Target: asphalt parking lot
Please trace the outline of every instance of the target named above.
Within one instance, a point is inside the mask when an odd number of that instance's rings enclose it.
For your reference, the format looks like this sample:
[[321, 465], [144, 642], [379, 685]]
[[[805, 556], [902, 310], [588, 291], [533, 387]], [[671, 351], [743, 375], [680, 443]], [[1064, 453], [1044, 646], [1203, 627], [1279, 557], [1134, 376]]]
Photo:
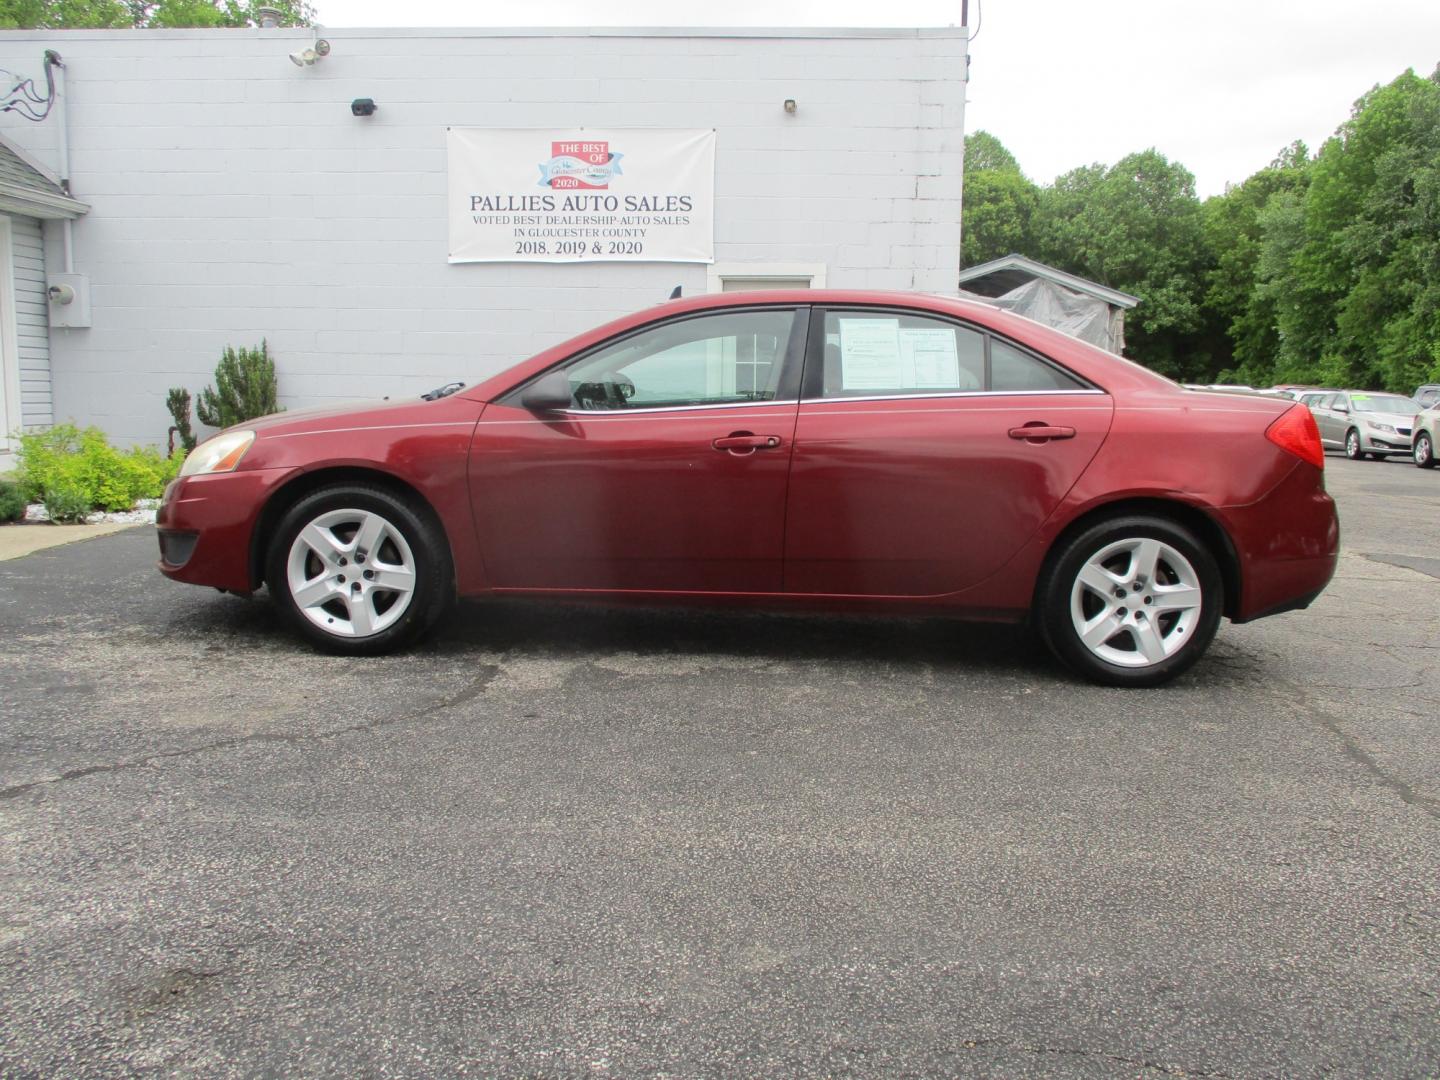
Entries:
[[1012, 631], [922, 622], [467, 605], [419, 652], [375, 662], [320, 656], [285, 633], [267, 605], [166, 582], [153, 571], [154, 536], [142, 528], [0, 564], [0, 1072], [7, 1076], [936, 1075], [1436, 1076], [1440, 1057], [1440, 473], [1330, 456], [1328, 482], [1340, 505], [1345, 552], [1336, 581], [1310, 611], [1223, 629], [1207, 660], [1169, 689], [1125, 692], [1078, 684]]

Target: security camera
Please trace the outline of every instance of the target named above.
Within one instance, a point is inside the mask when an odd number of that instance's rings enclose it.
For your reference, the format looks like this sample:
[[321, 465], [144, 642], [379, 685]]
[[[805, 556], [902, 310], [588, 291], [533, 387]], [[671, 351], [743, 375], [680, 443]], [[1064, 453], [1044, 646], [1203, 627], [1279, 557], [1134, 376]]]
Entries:
[[359, 117], [366, 117], [371, 116], [376, 112], [377, 106], [373, 99], [369, 98], [358, 98], [351, 102], [351, 110], [353, 115]]

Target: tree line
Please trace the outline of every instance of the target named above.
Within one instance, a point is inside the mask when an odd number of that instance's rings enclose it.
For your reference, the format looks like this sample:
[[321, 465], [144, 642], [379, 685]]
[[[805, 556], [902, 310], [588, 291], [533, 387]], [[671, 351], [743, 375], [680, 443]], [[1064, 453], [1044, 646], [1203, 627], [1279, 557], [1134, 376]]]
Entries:
[[217, 28], [254, 26], [258, 24], [257, 10], [263, 6], [279, 10], [284, 25], [309, 25], [314, 19], [314, 7], [306, 0], [0, 0], [0, 29], [73, 29], [77, 28], [126, 29], [163, 28]]
[[1142, 298], [1126, 318], [1127, 355], [1167, 375], [1186, 382], [1240, 382], [1260, 386], [1288, 382], [1412, 392], [1421, 382], [1440, 381], [1440, 69], [1424, 79], [1410, 71], [1360, 97], [1348, 118], [1315, 154], [1297, 140], [1268, 166], [1216, 197], [1197, 199], [1192, 173], [1152, 148], [1109, 165], [1082, 165], [1043, 187], [1029, 180], [999, 140], [983, 131], [966, 138], [962, 262], [968, 267], [1015, 251]]

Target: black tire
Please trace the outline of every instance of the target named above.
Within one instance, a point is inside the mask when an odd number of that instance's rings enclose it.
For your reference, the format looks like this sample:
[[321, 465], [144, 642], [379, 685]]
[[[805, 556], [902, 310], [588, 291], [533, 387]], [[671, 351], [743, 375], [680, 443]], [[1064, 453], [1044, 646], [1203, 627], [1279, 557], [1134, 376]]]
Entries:
[[[429, 509], [382, 486], [358, 482], [324, 487], [300, 499], [283, 517], [271, 536], [266, 557], [266, 582], [275, 604], [295, 629], [309, 641], [327, 651], [350, 655], [377, 655], [399, 650], [425, 634], [448, 608], [455, 596], [452, 561], [445, 534]], [[288, 572], [296, 541], [304, 527], [327, 516], [351, 510], [378, 517], [405, 541], [413, 568], [413, 584], [402, 612], [386, 626], [364, 637], [328, 631], [307, 615], [294, 598]], [[388, 597], [384, 590], [377, 587], [371, 613]], [[337, 565], [326, 569], [355, 571], [355, 566]], [[390, 533], [389, 547], [383, 550], [399, 552]], [[329, 608], [338, 616], [345, 605]], [[359, 552], [356, 562], [363, 562], [367, 553]], [[361, 569], [367, 579], [375, 572]], [[352, 587], [358, 589], [358, 574]], [[346, 622], [332, 618], [329, 623]]]
[[1432, 438], [1428, 432], [1421, 431], [1416, 436], [1413, 448], [1413, 459], [1416, 466], [1423, 469], [1429, 469], [1434, 468], [1436, 463]]
[[[1060, 661], [1087, 680], [1106, 686], [1139, 688], [1163, 685], [1192, 666], [1206, 651], [1218, 628], [1224, 605], [1224, 582], [1214, 556], [1188, 529], [1164, 518], [1144, 515], [1128, 515], [1098, 521], [1060, 543], [1048, 559], [1037, 586], [1034, 619], [1049, 649]], [[1189, 563], [1200, 592], [1200, 610], [1188, 625], [1188, 638], [1161, 660], [1144, 666], [1126, 666], [1105, 660], [1082, 641], [1071, 611], [1080, 572], [1108, 546], [1131, 540], [1152, 539], [1172, 548]], [[1173, 645], [1177, 623], [1171, 623], [1167, 640]]]
[[1344, 443], [1345, 456], [1351, 460], [1361, 460], [1365, 459], [1365, 454], [1361, 449], [1361, 441], [1357, 430], [1352, 428], [1347, 430]]

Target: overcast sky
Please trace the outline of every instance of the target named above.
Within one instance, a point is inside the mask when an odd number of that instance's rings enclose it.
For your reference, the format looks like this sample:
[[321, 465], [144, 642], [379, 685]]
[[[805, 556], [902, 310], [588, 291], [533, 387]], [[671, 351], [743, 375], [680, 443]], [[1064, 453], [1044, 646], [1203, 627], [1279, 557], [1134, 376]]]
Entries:
[[[965, 127], [995, 133], [1016, 155], [1027, 174], [1043, 183], [1080, 164], [1113, 162], [1126, 153], [1153, 146], [1193, 171], [1201, 196], [1215, 194], [1264, 166], [1288, 143], [1300, 137], [1314, 150], [1345, 119], [1354, 100], [1375, 84], [1389, 81], [1409, 67], [1426, 76], [1440, 63], [1440, 0], [1210, 0], [1201, 3], [1166, 0], [970, 0], [970, 23], [977, 24]], [[935, 26], [959, 23], [960, 0], [728, 0], [703, 3], [661, 0], [314, 0], [325, 26], [658, 26]]]

